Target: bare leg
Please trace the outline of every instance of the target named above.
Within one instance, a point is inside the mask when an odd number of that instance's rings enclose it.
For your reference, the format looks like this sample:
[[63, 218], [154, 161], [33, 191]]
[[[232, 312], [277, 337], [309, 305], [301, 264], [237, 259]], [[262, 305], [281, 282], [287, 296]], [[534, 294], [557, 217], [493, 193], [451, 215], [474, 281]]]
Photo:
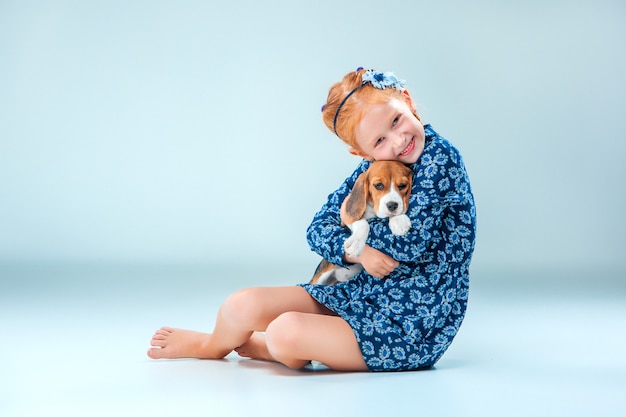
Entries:
[[273, 320], [285, 312], [296, 311], [319, 315], [333, 314], [332, 312], [318, 303], [302, 287], [293, 286], [289, 287], [270, 287], [252, 288], [239, 291], [228, 297], [220, 308], [214, 330], [212, 334], [165, 327], [157, 330], [151, 341], [152, 348], [148, 352], [148, 356], [154, 359], [167, 358], [210, 358], [215, 359], [222, 358], [230, 353], [234, 349], [246, 343], [254, 331], [263, 332]]
[[346, 321], [337, 316], [333, 316], [296, 312], [287, 312], [280, 316], [270, 324], [266, 332], [267, 348], [271, 357], [289, 367], [297, 369], [303, 367], [311, 360], [318, 361], [332, 369], [346, 371], [368, 371], [354, 333]]
[[255, 332], [251, 336], [246, 343], [235, 349], [234, 350], [240, 355], [238, 356], [254, 359], [272, 361], [277, 361], [269, 352], [267, 347], [266, 336], [264, 333]]
[[235, 350], [240, 356], [256, 359], [281, 362], [292, 368], [300, 368], [304, 366], [312, 359], [323, 363], [333, 369], [359, 371], [367, 370], [354, 333], [344, 320], [338, 317], [323, 316], [304, 313], [288, 312], [280, 316], [268, 326], [267, 334], [254, 333], [246, 343]]

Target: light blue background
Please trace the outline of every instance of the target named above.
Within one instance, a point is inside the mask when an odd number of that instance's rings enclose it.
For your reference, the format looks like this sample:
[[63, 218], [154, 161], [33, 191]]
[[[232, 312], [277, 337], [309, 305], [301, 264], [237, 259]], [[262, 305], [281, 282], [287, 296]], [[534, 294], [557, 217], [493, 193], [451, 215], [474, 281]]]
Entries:
[[620, 1], [433, 2], [405, 1], [264, 1], [213, 2], [205, 1], [0, 1], [0, 262], [230, 264], [316, 263], [317, 259], [305, 242], [305, 230], [315, 212], [358, 162], [322, 124], [319, 112], [331, 84], [359, 65], [393, 72], [405, 79], [423, 117], [462, 151], [470, 174], [478, 206], [479, 224], [475, 267], [511, 270], [521, 267], [623, 268], [626, 245], [625, 153], [624, 114], [626, 107], [626, 6]]
[[[437, 416], [623, 416], [625, 408], [626, 236], [626, 134], [626, 3], [622, 1], [427, 1], [317, 0], [296, 1], [0, 0], [0, 327], [3, 332], [0, 367], [0, 415], [10, 417], [42, 415], [76, 416], [267, 415], [319, 415], [319, 407], [301, 407], [317, 397], [338, 415], [399, 415], [413, 408]], [[319, 259], [306, 244], [305, 230], [316, 211], [359, 161], [322, 124], [319, 111], [330, 85], [358, 66], [393, 71], [406, 81], [423, 117], [462, 150], [478, 204], [478, 244], [472, 267], [469, 313], [457, 338], [433, 372], [376, 375], [298, 372], [268, 362], [240, 360], [234, 355], [224, 361], [149, 361], [145, 355], [152, 332], [164, 324], [210, 332], [222, 299], [241, 287], [306, 282]]]

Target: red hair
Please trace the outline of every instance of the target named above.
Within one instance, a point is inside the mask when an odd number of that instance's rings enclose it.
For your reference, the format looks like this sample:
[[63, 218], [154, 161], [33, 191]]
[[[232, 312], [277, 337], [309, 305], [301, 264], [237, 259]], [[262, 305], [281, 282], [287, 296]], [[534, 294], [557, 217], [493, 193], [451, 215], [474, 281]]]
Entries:
[[[359, 69], [345, 75], [342, 80], [331, 87], [328, 94], [327, 101], [322, 110], [322, 116], [324, 123], [330, 131], [334, 133], [344, 142], [355, 149], [359, 149], [356, 139], [356, 129], [363, 116], [366, 104], [383, 104], [394, 98], [400, 99], [408, 103], [412, 108], [413, 104], [407, 92], [403, 92], [393, 88], [380, 89], [368, 84], [363, 85], [362, 76], [367, 70]], [[352, 92], [351, 96], [342, 104], [340, 103]], [[419, 119], [418, 114], [414, 112], [415, 116]], [[337, 115], [337, 109], [341, 107]]]

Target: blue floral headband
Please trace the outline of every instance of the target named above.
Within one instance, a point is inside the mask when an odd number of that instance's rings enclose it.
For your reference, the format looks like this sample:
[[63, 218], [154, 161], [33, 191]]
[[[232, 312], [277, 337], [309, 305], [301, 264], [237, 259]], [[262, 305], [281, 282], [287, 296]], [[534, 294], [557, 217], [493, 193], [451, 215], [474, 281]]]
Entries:
[[[403, 91], [405, 86], [405, 81], [399, 79], [391, 72], [376, 72], [375, 70], [369, 69], [362, 76], [362, 83], [347, 94], [338, 107], [335, 114], [333, 124], [333, 130], [338, 137], [336, 126], [338, 115], [341, 109], [346, 102], [353, 94], [364, 86], [369, 84], [378, 89], [394, 88], [399, 91]], [[362, 70], [364, 68], [360, 67], [356, 71]], [[325, 106], [321, 108], [323, 110]]]

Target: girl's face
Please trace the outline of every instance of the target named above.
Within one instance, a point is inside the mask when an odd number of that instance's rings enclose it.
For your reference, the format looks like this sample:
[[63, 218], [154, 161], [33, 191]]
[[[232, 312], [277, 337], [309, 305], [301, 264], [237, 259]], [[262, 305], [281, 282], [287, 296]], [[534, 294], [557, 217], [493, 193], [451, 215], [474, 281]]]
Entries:
[[425, 134], [422, 124], [414, 115], [415, 108], [411, 98], [407, 95], [407, 101], [394, 98], [383, 104], [366, 104], [361, 121], [356, 127], [355, 138], [359, 149], [354, 148], [350, 149], [351, 153], [370, 160], [396, 160], [408, 164], [415, 163], [423, 151], [425, 140]]

